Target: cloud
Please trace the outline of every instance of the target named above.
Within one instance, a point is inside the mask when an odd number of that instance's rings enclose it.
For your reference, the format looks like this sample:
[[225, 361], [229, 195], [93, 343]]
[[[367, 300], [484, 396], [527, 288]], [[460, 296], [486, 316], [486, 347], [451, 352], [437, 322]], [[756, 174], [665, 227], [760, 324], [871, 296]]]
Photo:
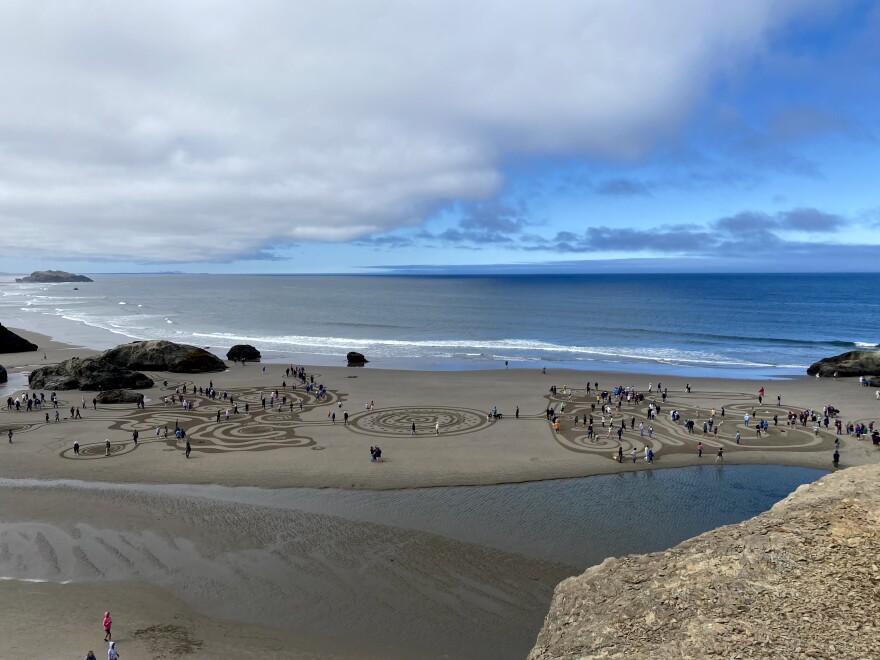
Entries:
[[654, 185], [650, 182], [641, 181], [633, 179], [623, 178], [616, 178], [604, 181], [597, 185], [595, 189], [597, 193], [601, 195], [630, 197], [639, 196], [649, 196]]
[[[7, 252], [161, 262], [230, 260], [243, 255], [273, 255], [273, 248], [294, 243], [352, 241], [419, 224], [442, 205], [493, 200], [505, 186], [504, 163], [510, 157], [582, 157], [632, 162], [678, 131], [714, 77], [762, 49], [765, 33], [804, 8], [800, 2], [695, 3], [683, 0], [647, 4], [614, 0], [557, 3], [552, 11], [536, 0], [517, 2], [451, 0], [444, 3], [303, 1], [60, 3], [6, 2], [0, 29], [0, 69], [5, 91], [0, 110], [0, 222], [20, 229], [3, 235]], [[510, 237], [517, 220], [495, 214], [497, 224], [460, 225], [441, 240], [462, 242], [481, 236]], [[625, 186], [610, 182], [607, 191], [620, 195]]]
[[717, 220], [713, 225], [718, 229], [733, 233], [746, 233], [767, 232], [771, 230], [785, 230], [818, 233], [827, 233], [836, 231], [848, 223], [846, 219], [838, 215], [826, 213], [814, 208], [798, 208], [771, 215], [766, 213], [746, 212]]

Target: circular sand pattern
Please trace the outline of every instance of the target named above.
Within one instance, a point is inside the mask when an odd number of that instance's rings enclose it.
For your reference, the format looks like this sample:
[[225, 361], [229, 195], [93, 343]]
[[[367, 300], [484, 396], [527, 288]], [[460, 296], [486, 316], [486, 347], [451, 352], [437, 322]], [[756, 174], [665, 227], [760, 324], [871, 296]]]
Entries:
[[479, 431], [494, 422], [488, 422], [485, 413], [476, 410], [457, 408], [403, 407], [363, 412], [355, 415], [349, 419], [349, 427], [353, 432], [376, 436], [410, 435], [412, 424], [415, 423], [417, 435], [426, 436], [435, 434], [435, 424], [439, 421], [441, 435], [459, 435]]
[[[103, 442], [101, 443], [94, 443], [80, 446], [80, 451], [79, 455], [74, 454], [72, 447], [64, 450], [60, 453], [61, 457], [76, 460], [105, 458], [106, 446]], [[111, 443], [110, 454], [109, 458], [125, 454], [133, 451], [138, 447], [133, 442], [117, 443]]]
[[[566, 399], [566, 409], [560, 416], [561, 428], [559, 433], [552, 433], [556, 442], [570, 451], [611, 456], [622, 445], [626, 458], [634, 447], [641, 455], [646, 445], [652, 447], [655, 453], [693, 453], [700, 440], [705, 448], [705, 453], [714, 452], [720, 445], [741, 450], [809, 450], [813, 451], [828, 450], [833, 444], [833, 430], [822, 430], [817, 437], [813, 434], [811, 422], [807, 427], [786, 425], [785, 420], [789, 407], [777, 407], [774, 400], [771, 405], [758, 403], [755, 397], [744, 394], [701, 392], [702, 398], [717, 401], [708, 407], [696, 408], [687, 394], [679, 393], [665, 402], [657, 400], [662, 410], [653, 421], [647, 420], [648, 402], [624, 404], [620, 411], [615, 410], [613, 414], [615, 428], [610, 437], [601, 423], [601, 408], [590, 409], [591, 400]], [[576, 428], [572, 421], [576, 414], [582, 420], [592, 412], [594, 419], [594, 428], [599, 437], [588, 438], [582, 421]], [[694, 434], [688, 433], [683, 424], [673, 423], [669, 418], [669, 411], [677, 409], [683, 419], [695, 419]], [[712, 432], [703, 437], [702, 425], [709, 417], [713, 406], [716, 412], [714, 423], [720, 427], [717, 438]], [[619, 443], [616, 430], [622, 419], [630, 426], [632, 416], [636, 419], [635, 426], [644, 423], [644, 436], [636, 428], [627, 428]], [[770, 423], [769, 431], [758, 438], [753, 425], [762, 418]], [[560, 407], [560, 397], [546, 396], [551, 406]], [[753, 418], [748, 428], [744, 423], [743, 417], [747, 413]], [[742, 435], [741, 444], [737, 445], [734, 437], [737, 431]], [[647, 430], [650, 425], [654, 428], [653, 438], [649, 438]], [[779, 425], [773, 426], [773, 414], [779, 417]], [[722, 405], [725, 409], [725, 417], [719, 416]]]

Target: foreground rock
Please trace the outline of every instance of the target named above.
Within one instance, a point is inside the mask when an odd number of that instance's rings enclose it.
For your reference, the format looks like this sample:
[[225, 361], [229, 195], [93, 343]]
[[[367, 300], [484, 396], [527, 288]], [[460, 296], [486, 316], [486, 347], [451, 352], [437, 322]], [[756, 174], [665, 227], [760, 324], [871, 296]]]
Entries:
[[691, 539], [666, 552], [609, 559], [580, 576], [563, 581], [556, 589], [551, 608], [529, 659], [619, 658], [635, 659], [674, 658], [827, 658], [842, 659], [880, 657], [880, 624], [876, 615], [880, 598], [880, 575], [877, 558], [880, 551], [880, 465], [854, 467], [827, 476], [814, 484], [805, 486], [764, 514], [740, 524], [724, 527]]
[[103, 356], [85, 358], [71, 358], [56, 365], [47, 366], [34, 370], [28, 377], [30, 389], [55, 390], [63, 390], [78, 389], [86, 391], [100, 391], [114, 389], [142, 389], [152, 387], [154, 383], [151, 379], [140, 372], [112, 364]]
[[189, 345], [160, 340], [149, 340], [120, 345], [101, 354], [107, 361], [113, 364], [135, 370], [154, 370], [178, 373], [201, 373], [226, 370], [226, 365], [221, 359], [204, 349]]
[[9, 330], [0, 323], [0, 353], [14, 353], [32, 351], [38, 350], [38, 346]]
[[227, 353], [227, 359], [235, 361], [259, 361], [261, 357], [260, 351], [251, 345], [233, 345]]
[[93, 282], [93, 280], [83, 275], [78, 275], [58, 270], [49, 270], [45, 271], [34, 271], [31, 275], [21, 278], [16, 278], [16, 282], [31, 283], [52, 283], [75, 282]]
[[107, 404], [137, 403], [143, 398], [143, 394], [126, 390], [118, 389], [101, 391], [96, 397], [98, 403]]
[[347, 353], [347, 360], [348, 366], [362, 366], [368, 362], [364, 355], [360, 353], [352, 351]]
[[0, 383], [4, 383], [7, 382], [8, 378], [7, 371], [1, 364], [0, 367]]
[[880, 375], [880, 350], [871, 350], [867, 351], [853, 351], [823, 359], [809, 366], [807, 370], [808, 375], [818, 375], [824, 377], [831, 377], [837, 375], [842, 377], [853, 376]]

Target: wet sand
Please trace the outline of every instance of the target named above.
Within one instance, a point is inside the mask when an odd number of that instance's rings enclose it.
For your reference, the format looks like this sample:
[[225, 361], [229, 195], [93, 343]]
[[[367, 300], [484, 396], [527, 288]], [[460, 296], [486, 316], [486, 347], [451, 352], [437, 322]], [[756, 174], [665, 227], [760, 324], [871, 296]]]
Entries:
[[[784, 425], [786, 411], [835, 405], [844, 420], [869, 422], [880, 410], [873, 389], [859, 387], [855, 379], [798, 378], [784, 381], [660, 378], [668, 394], [650, 440], [629, 428], [621, 440], [605, 434], [594, 411], [600, 441], [590, 441], [572, 419], [589, 411], [596, 397], [584, 389], [587, 380], [609, 391], [617, 384], [657, 392], [656, 376], [528, 369], [456, 372], [423, 372], [323, 367], [306, 370], [330, 390], [325, 402], [292, 390], [283, 365], [254, 363], [211, 375], [154, 374], [146, 411], [127, 405], [90, 407], [93, 393], [59, 392], [62, 412], [87, 400], [80, 420], [44, 423], [45, 411], [0, 412], [0, 477], [19, 479], [74, 479], [93, 482], [375, 489], [510, 483], [649, 469], [645, 461], [617, 463], [612, 457], [619, 444], [640, 453], [649, 442], [656, 452], [654, 467], [673, 467], [714, 460], [716, 447], [724, 446], [727, 463], [768, 463], [830, 468], [834, 433]], [[530, 648], [556, 581], [584, 567], [568, 567], [398, 527], [236, 503], [198, 501], [181, 493], [162, 496], [53, 486], [4, 485], [0, 548], [0, 577], [77, 582], [68, 585], [0, 582], [0, 598], [7, 613], [19, 597], [34, 607], [4, 618], [2, 637], [19, 649], [33, 648], [32, 621], [61, 618], [70, 637], [59, 635], [40, 650], [53, 657], [82, 657], [89, 648], [103, 652], [97, 622], [104, 609], [120, 610], [119, 628], [131, 650], [148, 649], [147, 634], [135, 640], [132, 633], [157, 625], [179, 625], [204, 643], [187, 657], [217, 657], [216, 648], [232, 649], [247, 658], [272, 651], [279, 657], [435, 657], [441, 647], [448, 657], [518, 657]], [[41, 346], [38, 352], [0, 356], [12, 378], [2, 398], [21, 390], [24, 371], [90, 352], [16, 330]], [[193, 411], [161, 403], [179, 388], [206, 387], [210, 381], [239, 400], [241, 413], [217, 424], [231, 404], [191, 395]], [[876, 462], [880, 453], [870, 442], [842, 436], [842, 465]], [[277, 388], [295, 404], [294, 411], [261, 410], [259, 395]], [[183, 425], [193, 446], [193, 458], [184, 459], [181, 442], [155, 436], [155, 429]], [[780, 413], [784, 418], [761, 439], [741, 420], [745, 412], [769, 419]], [[724, 405], [726, 413], [718, 437], [701, 435], [701, 421]], [[666, 418], [672, 407], [699, 421], [694, 437]], [[646, 405], [625, 405], [616, 417], [646, 423]], [[559, 434], [550, 429], [544, 410], [566, 403]], [[385, 460], [372, 464], [368, 448], [379, 443]], [[487, 421], [486, 413], [495, 405], [504, 419]], [[112, 456], [104, 458], [104, 438], [112, 440]], [[707, 447], [703, 460], [695, 455], [698, 440]], [[757, 389], [764, 385], [767, 398], [758, 406]], [[84, 449], [78, 458], [71, 454], [74, 440]], [[13, 445], [4, 442], [8, 428], [15, 432]], [[139, 447], [130, 440], [134, 429], [140, 431]]]

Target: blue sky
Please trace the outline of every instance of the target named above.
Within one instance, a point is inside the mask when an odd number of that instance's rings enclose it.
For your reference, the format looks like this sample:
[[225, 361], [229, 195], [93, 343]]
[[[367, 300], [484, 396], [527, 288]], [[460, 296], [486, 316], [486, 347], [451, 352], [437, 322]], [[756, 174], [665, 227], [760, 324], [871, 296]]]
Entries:
[[0, 214], [6, 247], [0, 270], [14, 273], [54, 267], [83, 272], [471, 272], [880, 271], [880, 157], [877, 109], [880, 105], [880, 2], [630, 2], [613, 0], [570, 2], [304, 2], [122, 3], [112, 6], [10, 2], [0, 29], [0, 68], [9, 100], [0, 107]]

